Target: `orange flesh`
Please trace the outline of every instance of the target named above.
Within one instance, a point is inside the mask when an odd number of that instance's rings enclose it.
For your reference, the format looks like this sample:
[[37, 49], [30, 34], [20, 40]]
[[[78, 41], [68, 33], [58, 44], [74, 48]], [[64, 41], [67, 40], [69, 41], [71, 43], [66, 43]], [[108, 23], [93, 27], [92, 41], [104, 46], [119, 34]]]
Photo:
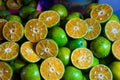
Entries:
[[43, 39], [45, 40], [41, 40], [37, 45], [36, 48], [36, 52], [41, 58], [45, 59], [49, 57], [56, 56], [58, 52], [58, 47], [55, 42], [52, 42], [54, 41], [47, 39]]
[[111, 22], [108, 22], [105, 28], [105, 32], [107, 36], [111, 41], [116, 41], [114, 40], [120, 39], [120, 24], [119, 23], [114, 21], [109, 21]]
[[34, 19], [29, 21], [28, 21], [26, 25], [25, 26], [25, 34], [28, 40], [30, 40], [32, 42], [36, 42], [40, 41], [40, 40], [45, 38], [47, 34], [47, 28], [45, 24], [40, 20], [36, 19]]
[[10, 67], [7, 66], [9, 65], [3, 62], [0, 62], [0, 80], [10, 80], [12, 75], [12, 71], [11, 71]]
[[17, 56], [19, 51], [19, 45], [17, 43], [11, 42], [4, 42], [6, 43], [2, 43], [0, 46], [0, 59], [3, 60], [10, 60]]
[[65, 29], [67, 34], [71, 37], [74, 38], [80, 38], [84, 36], [87, 32], [87, 27], [88, 29], [87, 23], [81, 19], [77, 18], [76, 18], [74, 19], [73, 19], [69, 21], [68, 22], [66, 25]]
[[86, 69], [90, 67], [91, 67], [91, 66], [93, 62], [93, 56], [90, 50], [89, 50], [85, 48], [79, 48], [75, 49], [72, 53], [71, 58], [73, 65], [80, 69]]
[[35, 48], [35, 44], [31, 42], [26, 42], [22, 44], [21, 49], [22, 56], [28, 61], [32, 62], [36, 62], [36, 61], [40, 60], [39, 56], [37, 55], [34, 49]]
[[21, 23], [14, 21], [10, 21], [8, 22], [4, 25], [3, 32], [4, 37], [9, 41], [16, 41], [20, 40], [20, 39], [23, 35], [23, 27]]
[[54, 57], [50, 57], [52, 58], [49, 58], [44, 61], [43, 62], [41, 65], [40, 70], [41, 74], [45, 80], [61, 80], [59, 79], [63, 76], [64, 72], [64, 66], [62, 62], [58, 59]]
[[53, 11], [47, 11], [43, 12], [40, 14], [39, 19], [43, 21], [47, 26], [47, 27], [51, 27], [59, 22], [60, 17], [57, 12]]
[[112, 73], [111, 72], [106, 66], [102, 65], [98, 65], [94, 67], [93, 67], [90, 72], [90, 80], [113, 80], [112, 77]]
[[110, 18], [113, 12], [112, 8], [108, 5], [106, 4], [101, 4], [99, 5], [92, 10], [91, 13], [91, 18], [94, 18], [100, 21], [100, 23], [104, 22]]
[[99, 35], [101, 31], [101, 26], [97, 20], [92, 18], [84, 20], [87, 22], [88, 26], [88, 31], [84, 38], [88, 40], [92, 40], [98, 36], [99, 36]]

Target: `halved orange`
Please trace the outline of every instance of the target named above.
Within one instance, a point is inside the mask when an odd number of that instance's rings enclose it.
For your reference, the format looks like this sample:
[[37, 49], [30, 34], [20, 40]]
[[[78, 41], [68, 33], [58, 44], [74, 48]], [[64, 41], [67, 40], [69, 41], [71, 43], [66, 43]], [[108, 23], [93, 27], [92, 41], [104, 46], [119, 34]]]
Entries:
[[32, 19], [28, 21], [25, 26], [25, 35], [28, 40], [32, 42], [38, 42], [42, 39], [46, 38], [47, 33], [48, 31], [46, 26], [41, 20], [37, 19]]
[[120, 39], [120, 23], [119, 23], [116, 21], [110, 20], [112, 21], [107, 22], [106, 26], [105, 27], [105, 34], [110, 41], [116, 41], [114, 40]]
[[27, 61], [33, 63], [38, 62], [40, 59], [40, 57], [36, 54], [35, 49], [35, 45], [36, 47], [35, 43], [33, 43], [29, 41], [25, 42], [21, 45], [20, 51], [23, 58]]
[[8, 20], [2, 19], [0, 19], [0, 41], [4, 39], [2, 31], [4, 26], [7, 21]]
[[90, 14], [91, 18], [95, 18], [95, 19], [99, 20], [100, 23], [103, 23], [109, 20], [113, 13], [113, 9], [110, 5], [106, 4], [99, 4], [99, 5], [92, 9], [91, 13]]
[[49, 28], [54, 26], [58, 24], [60, 20], [60, 16], [57, 12], [52, 10], [50, 10], [42, 12], [39, 16], [39, 19], [43, 21], [47, 26]]
[[6, 23], [3, 28], [3, 35], [6, 40], [10, 41], [14, 41], [14, 42], [18, 41], [22, 38], [24, 34], [24, 30], [23, 26], [20, 22], [14, 21], [10, 21]]
[[19, 53], [19, 45], [17, 43], [13, 42], [5, 42], [1, 44], [0, 47], [0, 60], [5, 61], [10, 61], [17, 58], [17, 57]]
[[88, 18], [85, 20], [88, 25], [88, 29], [87, 34], [83, 37], [87, 40], [92, 40], [96, 38], [100, 35], [101, 31], [101, 26], [98, 20], [97, 20], [93, 18]]
[[87, 24], [85, 21], [79, 18], [74, 18], [70, 20], [66, 23], [65, 30], [66, 32], [69, 37], [77, 39], [75, 38], [81, 38], [87, 34], [88, 25]]
[[13, 75], [13, 71], [9, 64], [5, 62], [0, 61], [0, 80], [11, 80], [11, 79]]
[[39, 41], [36, 46], [36, 52], [39, 57], [43, 59], [45, 59], [49, 57], [52, 57], [57, 56], [58, 52], [58, 46], [56, 42], [54, 40], [50, 39], [44, 39], [40, 41]]
[[92, 52], [87, 48], [77, 48], [74, 50], [73, 51], [71, 55], [71, 58], [72, 64], [76, 67], [80, 69], [87, 69], [91, 67], [93, 63], [93, 59], [94, 59]]
[[50, 58], [45, 59], [42, 63], [40, 67], [40, 71], [42, 76], [45, 80], [60, 80], [63, 76], [65, 69], [63, 64], [60, 59], [54, 57], [50, 57]]
[[106, 66], [102, 64], [99, 64], [95, 66], [90, 70], [89, 78], [90, 76], [90, 80], [113, 80], [113, 76], [111, 70]]

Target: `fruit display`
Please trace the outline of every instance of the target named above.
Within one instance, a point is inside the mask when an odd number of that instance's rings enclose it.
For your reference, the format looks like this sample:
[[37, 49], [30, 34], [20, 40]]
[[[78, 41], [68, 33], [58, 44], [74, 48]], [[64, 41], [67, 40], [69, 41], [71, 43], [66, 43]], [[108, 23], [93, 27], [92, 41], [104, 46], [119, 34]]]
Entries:
[[120, 80], [120, 20], [118, 16], [114, 12], [113, 8], [108, 4], [104, 4], [92, 3], [85, 8], [83, 13], [76, 11], [70, 12], [68, 8], [64, 5], [59, 3], [60, 4], [53, 4], [51, 1], [51, 5], [47, 4], [47, 6], [45, 0], [0, 0], [0, 80]]

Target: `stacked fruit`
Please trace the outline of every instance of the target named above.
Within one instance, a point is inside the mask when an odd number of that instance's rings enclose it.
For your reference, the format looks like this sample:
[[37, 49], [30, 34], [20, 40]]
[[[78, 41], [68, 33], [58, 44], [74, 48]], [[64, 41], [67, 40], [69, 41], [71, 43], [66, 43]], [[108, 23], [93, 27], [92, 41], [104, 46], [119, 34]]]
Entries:
[[30, 0], [23, 0], [23, 2], [20, 0], [3, 0], [5, 1], [0, 0], [0, 11], [1, 9], [0, 18], [1, 16], [0, 23], [0, 79], [3, 80], [43, 80], [41, 79], [48, 80], [104, 80], [120, 80], [120, 53], [119, 49], [120, 37], [120, 32], [119, 28], [120, 28], [119, 18], [114, 14], [111, 6], [107, 4], [101, 4], [93, 3], [88, 6], [85, 11], [85, 14], [83, 15], [78, 12], [72, 12], [68, 14], [67, 8], [61, 4], [56, 4], [52, 6], [49, 10], [41, 11], [41, 12], [36, 10], [36, 5], [38, 1]]

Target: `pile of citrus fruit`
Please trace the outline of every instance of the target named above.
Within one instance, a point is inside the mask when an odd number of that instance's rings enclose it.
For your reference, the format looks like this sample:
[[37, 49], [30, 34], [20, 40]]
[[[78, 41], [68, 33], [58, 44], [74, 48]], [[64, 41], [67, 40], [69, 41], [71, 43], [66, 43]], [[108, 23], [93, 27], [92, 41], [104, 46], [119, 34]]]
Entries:
[[33, 0], [0, 0], [0, 80], [120, 80], [120, 21], [118, 17], [114, 14], [111, 6], [107, 4], [101, 4], [93, 3], [89, 5], [85, 10], [85, 15], [78, 12], [74, 12], [68, 13], [67, 7], [61, 4], [56, 4], [52, 6], [49, 10], [40, 11], [36, 11], [37, 1]]

